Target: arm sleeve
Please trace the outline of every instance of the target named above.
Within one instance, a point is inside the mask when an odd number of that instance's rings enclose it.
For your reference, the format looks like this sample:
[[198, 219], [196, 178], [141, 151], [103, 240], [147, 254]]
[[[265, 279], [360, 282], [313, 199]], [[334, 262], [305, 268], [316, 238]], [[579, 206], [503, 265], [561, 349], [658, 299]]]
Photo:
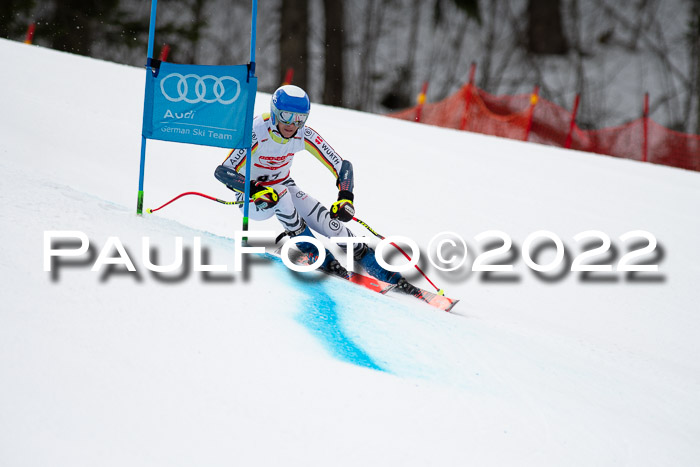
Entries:
[[215, 173], [215, 177], [221, 182], [231, 189], [239, 192], [244, 193], [245, 189], [245, 176], [226, 166], [223, 164], [216, 168]]
[[305, 149], [315, 157], [320, 162], [338, 179], [342, 166], [343, 160], [340, 156], [316, 131], [309, 127], [305, 127], [304, 132], [304, 141]]
[[[243, 173], [247, 162], [247, 149], [232, 149], [229, 153], [227, 157], [221, 165], [222, 166], [234, 170], [239, 173]], [[253, 154], [257, 151], [258, 143], [256, 132], [253, 130], [252, 139], [251, 154]]]
[[232, 149], [227, 158], [221, 165], [223, 167], [234, 170], [235, 172], [240, 173], [244, 172], [245, 167], [247, 159], [247, 153], [246, 149]]
[[[215, 178], [230, 188], [241, 193], [245, 192], [245, 175], [244, 171], [247, 160], [247, 149], [232, 149], [222, 164], [215, 169]], [[258, 147], [258, 143], [255, 131], [253, 131], [251, 153], [255, 153]]]
[[340, 171], [338, 175], [337, 184], [339, 191], [346, 191], [352, 193], [354, 188], [354, 178], [353, 167], [349, 160], [344, 160], [341, 165]]

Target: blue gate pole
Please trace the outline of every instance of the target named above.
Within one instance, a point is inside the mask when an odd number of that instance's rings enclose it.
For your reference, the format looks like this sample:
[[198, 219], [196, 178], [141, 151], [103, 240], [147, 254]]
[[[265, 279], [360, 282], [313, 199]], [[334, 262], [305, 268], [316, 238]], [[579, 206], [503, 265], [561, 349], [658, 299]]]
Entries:
[[[247, 149], [246, 171], [245, 178], [246, 182], [244, 192], [243, 221], [242, 230], [247, 232], [249, 221], [249, 209], [250, 187], [251, 176], [252, 152], [250, 145]], [[257, 0], [252, 0], [251, 40], [250, 49], [250, 55], [249, 78], [255, 77], [255, 54], [256, 32]], [[247, 240], [244, 236], [243, 240], [244, 244]], [[248, 118], [252, 119], [253, 115], [249, 115]]]
[[[143, 206], [143, 191], [145, 167], [146, 145], [146, 137], [142, 135], [139, 181], [137, 208], [137, 214], [142, 216]], [[146, 68], [148, 73], [152, 64], [156, 18], [157, 0], [152, 0], [151, 5], [151, 10], [149, 30], [148, 52]], [[147, 93], [145, 93], [144, 102], [144, 119], [146, 115], [146, 108], [147, 104], [146, 97]]]

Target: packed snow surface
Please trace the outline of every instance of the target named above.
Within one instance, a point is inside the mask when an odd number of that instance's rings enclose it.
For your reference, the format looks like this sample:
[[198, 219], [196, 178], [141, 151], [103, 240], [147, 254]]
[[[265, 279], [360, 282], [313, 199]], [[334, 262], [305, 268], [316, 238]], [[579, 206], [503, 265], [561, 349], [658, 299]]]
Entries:
[[[232, 270], [241, 218], [238, 209], [189, 195], [152, 215], [136, 216], [145, 70], [0, 40], [2, 107], [0, 114], [0, 291], [0, 466], [382, 465], [691, 466], [700, 464], [700, 247], [700, 173], [420, 125], [313, 103], [309, 123], [354, 167], [357, 216], [385, 236], [405, 235], [421, 246], [423, 270], [450, 295], [462, 301], [448, 314], [406, 297], [382, 296], [337, 280], [293, 273], [279, 262], [254, 256], [243, 273]], [[213, 178], [214, 169], [228, 154], [221, 149], [148, 141], [144, 201], [151, 209], [186, 191], [200, 191], [226, 200], [233, 195]], [[300, 187], [328, 205], [336, 199], [334, 179], [312, 156], [300, 152], [291, 173]], [[462, 267], [443, 273], [425, 260], [430, 240], [443, 231], [464, 237], [470, 254]], [[90, 242], [86, 254], [54, 261], [50, 273], [44, 270], [47, 231], [81, 232]], [[595, 236], [575, 241], [576, 234], [594, 230], [611, 239], [610, 249], [582, 262], [613, 265], [610, 272], [571, 272], [571, 264], [580, 254], [604, 243]], [[647, 238], [620, 239], [626, 232], [648, 231], [659, 244], [630, 263], [658, 264], [658, 271], [629, 273], [615, 270], [625, 254], [650, 244]], [[537, 272], [524, 257], [544, 266], [556, 259], [554, 243], [539, 234], [539, 246], [528, 246], [528, 236], [544, 229], [562, 240], [564, 258], [551, 272]], [[502, 237], [513, 239], [511, 248], [483, 260], [484, 264], [513, 264], [512, 272], [472, 272], [476, 256], [503, 245]], [[184, 266], [171, 273], [151, 273], [143, 258], [164, 266], [176, 261], [178, 236], [184, 243]], [[281, 229], [272, 219], [251, 225], [254, 231]], [[226, 266], [227, 271], [196, 272], [195, 264]], [[136, 271], [117, 263], [121, 245]], [[268, 109], [270, 95], [258, 94], [257, 112]], [[430, 290], [424, 278], [411, 273], [412, 282]], [[351, 224], [354, 234], [372, 236], [358, 224]], [[451, 257], [462, 250], [447, 245], [443, 256]], [[78, 248], [75, 238], [60, 247]]]

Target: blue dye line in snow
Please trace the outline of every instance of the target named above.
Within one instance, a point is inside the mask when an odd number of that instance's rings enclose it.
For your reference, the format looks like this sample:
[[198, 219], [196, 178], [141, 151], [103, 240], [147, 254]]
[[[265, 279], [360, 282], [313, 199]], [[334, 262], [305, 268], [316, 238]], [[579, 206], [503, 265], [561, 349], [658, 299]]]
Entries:
[[[387, 371], [382, 368], [344, 332], [341, 325], [337, 305], [332, 296], [328, 293], [324, 284], [325, 280], [299, 281], [303, 283], [303, 287], [296, 287], [302, 290], [308, 295], [308, 299], [302, 302], [302, 313], [295, 319], [301, 324], [311, 331], [315, 336], [319, 338], [332, 355], [340, 360], [360, 366], [380, 371]], [[264, 255], [280, 263], [282, 262], [278, 257], [271, 255]], [[335, 280], [330, 277], [326, 280]]]
[[310, 291], [312, 297], [303, 303], [304, 310], [297, 320], [320, 338], [336, 358], [353, 364], [381, 371], [386, 371], [376, 364], [368, 354], [352, 341], [350, 337], [345, 334], [339, 322], [339, 318], [335, 301], [324, 289], [323, 284], [315, 283]]

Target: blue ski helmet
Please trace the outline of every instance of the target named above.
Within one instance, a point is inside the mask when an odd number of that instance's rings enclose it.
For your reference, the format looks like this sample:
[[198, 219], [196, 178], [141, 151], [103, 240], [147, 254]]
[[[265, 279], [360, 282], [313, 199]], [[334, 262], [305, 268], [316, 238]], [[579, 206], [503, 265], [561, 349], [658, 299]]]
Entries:
[[305, 91], [297, 86], [291, 85], [286, 85], [277, 89], [272, 95], [271, 104], [272, 124], [276, 125], [280, 122], [287, 124], [295, 124], [299, 129], [304, 125], [310, 110], [310, 101]]

